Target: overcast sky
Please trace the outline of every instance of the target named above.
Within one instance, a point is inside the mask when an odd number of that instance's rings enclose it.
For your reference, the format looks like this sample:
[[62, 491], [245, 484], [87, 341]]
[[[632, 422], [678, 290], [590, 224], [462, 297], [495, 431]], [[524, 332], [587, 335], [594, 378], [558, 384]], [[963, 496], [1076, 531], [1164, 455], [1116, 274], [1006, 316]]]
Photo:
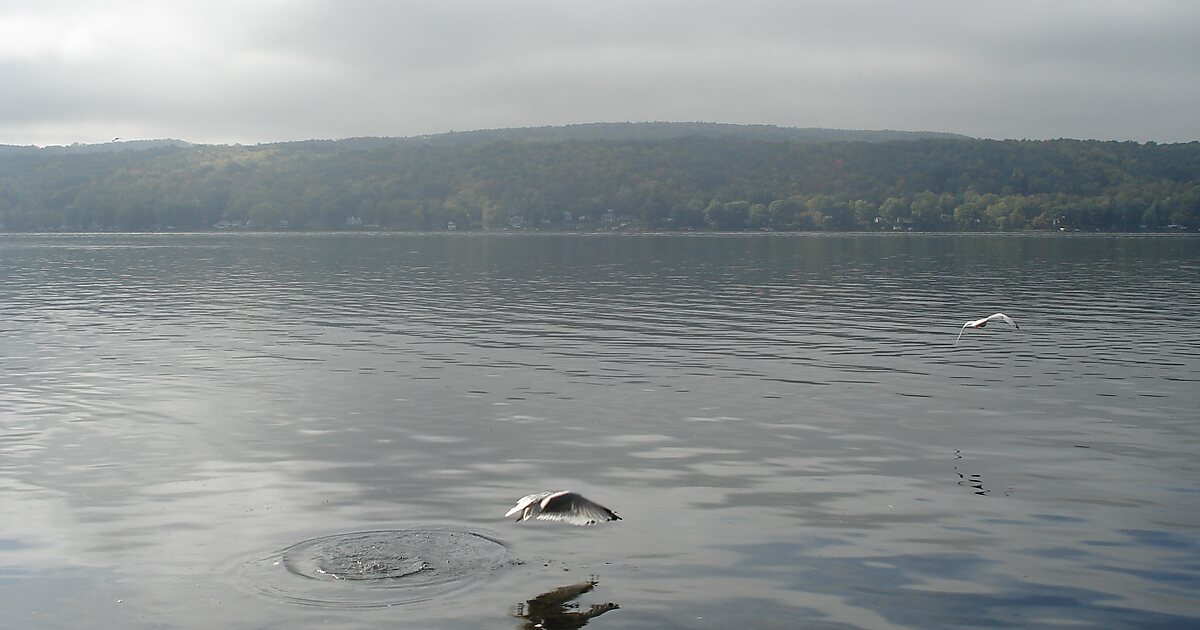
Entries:
[[405, 136], [448, 131], [609, 121], [703, 121], [807, 127], [949, 131], [990, 138], [1086, 138], [1170, 142], [1200, 140], [1200, 0], [831, 0], [823, 3], [794, 0], [433, 0], [422, 2], [375, 0], [1, 0], [0, 5], [0, 144], [69, 144], [172, 137], [200, 143], [245, 143], [364, 136]]

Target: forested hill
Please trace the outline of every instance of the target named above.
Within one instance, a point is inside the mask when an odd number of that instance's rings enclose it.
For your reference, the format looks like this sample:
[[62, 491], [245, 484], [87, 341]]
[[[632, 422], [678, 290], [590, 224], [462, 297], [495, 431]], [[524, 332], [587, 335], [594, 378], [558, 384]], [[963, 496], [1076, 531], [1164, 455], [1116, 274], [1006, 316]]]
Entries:
[[9, 230], [153, 230], [231, 227], [258, 229], [337, 229], [375, 227], [395, 229], [584, 229], [966, 230], [1093, 229], [1126, 231], [1200, 228], [1200, 142], [1164, 145], [1091, 141], [988, 141], [935, 133], [871, 132], [685, 123], [583, 125], [443, 134], [408, 138], [367, 138], [244, 146], [193, 145], [177, 141], [48, 148], [0, 147], [0, 227]]
[[815, 128], [789, 128], [770, 125], [742, 125], [711, 123], [679, 123], [654, 122], [650, 123], [596, 123], [549, 127], [484, 130], [461, 133], [451, 133], [420, 137], [422, 141], [479, 144], [503, 140], [548, 142], [574, 140], [591, 141], [597, 140], [618, 141], [657, 141], [699, 137], [810, 142], [827, 142], [858, 141], [875, 142], [922, 139], [967, 139], [967, 136], [940, 132], [916, 132], [881, 130], [850, 130]]

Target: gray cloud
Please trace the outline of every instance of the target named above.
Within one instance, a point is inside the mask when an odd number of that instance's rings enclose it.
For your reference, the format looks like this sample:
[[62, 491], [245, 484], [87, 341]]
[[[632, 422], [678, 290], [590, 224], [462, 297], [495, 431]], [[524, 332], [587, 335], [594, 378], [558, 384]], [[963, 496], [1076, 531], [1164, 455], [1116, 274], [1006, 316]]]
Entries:
[[1200, 4], [1187, 0], [1033, 2], [853, 0], [815, 3], [786, 0], [564, 2], [560, 0], [454, 1], [441, 2], [232, 0], [196, 2], [39, 0], [4, 3], [0, 16], [0, 143], [59, 144], [125, 138], [174, 137], [200, 142], [253, 142], [372, 135], [407, 135], [469, 129], [616, 120], [695, 120], [825, 127], [954, 131], [984, 137], [1070, 137], [1171, 141], [1200, 140], [1200, 70], [1194, 60], [1200, 59]]

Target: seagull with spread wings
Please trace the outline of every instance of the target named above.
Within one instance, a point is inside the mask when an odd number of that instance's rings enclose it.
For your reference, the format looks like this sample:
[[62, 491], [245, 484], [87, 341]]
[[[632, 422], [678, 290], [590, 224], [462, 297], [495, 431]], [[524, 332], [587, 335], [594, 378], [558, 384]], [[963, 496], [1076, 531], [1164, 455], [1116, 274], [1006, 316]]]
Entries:
[[551, 521], [559, 521], [581, 526], [622, 519], [615, 512], [574, 492], [563, 490], [531, 494], [523, 497], [506, 513], [505, 517], [518, 515], [517, 522], [533, 519]]
[[985, 318], [966, 322], [962, 327], [958, 336], [955, 342], [955, 346], [967, 328], [984, 328], [989, 322], [998, 321], [1003, 321], [1013, 326], [1017, 329], [1020, 328], [1012, 318], [1002, 313], [996, 313]]

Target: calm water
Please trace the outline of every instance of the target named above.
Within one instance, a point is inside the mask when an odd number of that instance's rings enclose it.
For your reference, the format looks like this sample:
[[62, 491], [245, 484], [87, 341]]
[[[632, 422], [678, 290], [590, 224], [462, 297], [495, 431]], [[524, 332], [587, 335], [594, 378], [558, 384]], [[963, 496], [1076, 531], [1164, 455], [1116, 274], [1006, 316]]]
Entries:
[[[225, 235], [0, 236], [0, 626], [12, 628], [520, 628], [543, 594], [597, 613], [588, 628], [1199, 627], [1200, 604], [1200, 239], [1189, 237], [815, 236]], [[501, 515], [524, 493], [572, 488], [620, 512], [625, 521], [591, 528], [508, 522]], [[1020, 331], [998, 324], [954, 339], [962, 322], [1000, 310], [1017, 319]], [[376, 580], [335, 579], [357, 570], [393, 572]]]

